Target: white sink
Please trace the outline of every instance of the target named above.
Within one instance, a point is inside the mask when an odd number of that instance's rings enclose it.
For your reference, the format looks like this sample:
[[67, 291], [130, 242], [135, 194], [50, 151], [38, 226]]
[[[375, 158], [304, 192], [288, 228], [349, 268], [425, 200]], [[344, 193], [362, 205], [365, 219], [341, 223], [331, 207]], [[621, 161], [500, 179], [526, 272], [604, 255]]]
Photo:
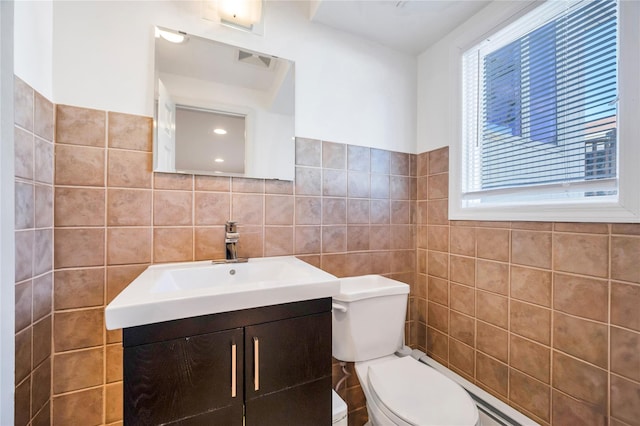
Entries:
[[125, 288], [105, 309], [106, 328], [110, 330], [203, 315], [334, 296], [339, 293], [339, 281], [336, 277], [292, 256], [250, 259], [247, 263], [213, 264], [209, 261], [152, 265]]

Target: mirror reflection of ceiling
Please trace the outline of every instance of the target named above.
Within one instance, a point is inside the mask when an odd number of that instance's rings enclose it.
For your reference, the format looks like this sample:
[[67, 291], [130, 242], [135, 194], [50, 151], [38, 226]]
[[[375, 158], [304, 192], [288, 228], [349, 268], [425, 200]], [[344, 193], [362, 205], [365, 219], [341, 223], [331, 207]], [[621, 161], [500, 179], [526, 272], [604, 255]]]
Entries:
[[[213, 81], [220, 84], [235, 86], [259, 90], [269, 90], [276, 82], [279, 63], [270, 56], [262, 55], [243, 49], [197, 37], [190, 36], [185, 43], [172, 43], [163, 39], [159, 40], [163, 47], [156, 52], [156, 66], [165, 73], [174, 74], [205, 81]], [[237, 66], [243, 63], [247, 66]], [[267, 59], [261, 61], [260, 57]]]
[[422, 52], [491, 2], [487, 0], [371, 0], [311, 0], [311, 20], [334, 28], [360, 36], [397, 50], [416, 55]]

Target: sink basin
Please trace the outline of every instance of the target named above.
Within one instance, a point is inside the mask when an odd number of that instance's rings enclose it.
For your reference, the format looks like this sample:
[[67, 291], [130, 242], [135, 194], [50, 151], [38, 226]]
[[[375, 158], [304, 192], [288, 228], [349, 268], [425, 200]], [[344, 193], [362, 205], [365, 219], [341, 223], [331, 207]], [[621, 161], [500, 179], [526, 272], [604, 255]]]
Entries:
[[292, 256], [255, 258], [245, 263], [213, 264], [209, 261], [151, 265], [119, 294], [105, 309], [106, 328], [110, 330], [203, 315], [334, 296], [339, 293], [339, 281], [336, 277]]

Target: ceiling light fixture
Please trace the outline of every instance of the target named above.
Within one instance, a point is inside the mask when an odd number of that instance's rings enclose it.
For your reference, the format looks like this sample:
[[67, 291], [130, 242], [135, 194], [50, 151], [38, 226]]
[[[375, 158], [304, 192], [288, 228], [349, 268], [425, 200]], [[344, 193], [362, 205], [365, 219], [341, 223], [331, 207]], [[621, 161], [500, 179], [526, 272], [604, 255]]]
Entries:
[[214, 133], [218, 135], [223, 135], [227, 134], [227, 131], [225, 129], [219, 128], [217, 128], [213, 130]]
[[224, 161], [224, 159], [222, 158], [216, 158], [215, 157], [214, 162], [219, 163], [225, 162]]

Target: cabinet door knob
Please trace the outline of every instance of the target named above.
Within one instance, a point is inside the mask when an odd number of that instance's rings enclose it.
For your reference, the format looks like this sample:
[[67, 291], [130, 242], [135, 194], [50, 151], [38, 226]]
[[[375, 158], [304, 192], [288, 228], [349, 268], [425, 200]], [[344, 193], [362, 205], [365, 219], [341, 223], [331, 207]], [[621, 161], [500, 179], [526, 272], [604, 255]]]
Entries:
[[253, 337], [254, 351], [254, 390], [257, 391], [259, 390], [259, 340], [257, 337]]
[[236, 372], [237, 368], [236, 361], [237, 358], [236, 353], [237, 351], [236, 344], [232, 344], [231, 349], [231, 398], [235, 398], [237, 393]]

